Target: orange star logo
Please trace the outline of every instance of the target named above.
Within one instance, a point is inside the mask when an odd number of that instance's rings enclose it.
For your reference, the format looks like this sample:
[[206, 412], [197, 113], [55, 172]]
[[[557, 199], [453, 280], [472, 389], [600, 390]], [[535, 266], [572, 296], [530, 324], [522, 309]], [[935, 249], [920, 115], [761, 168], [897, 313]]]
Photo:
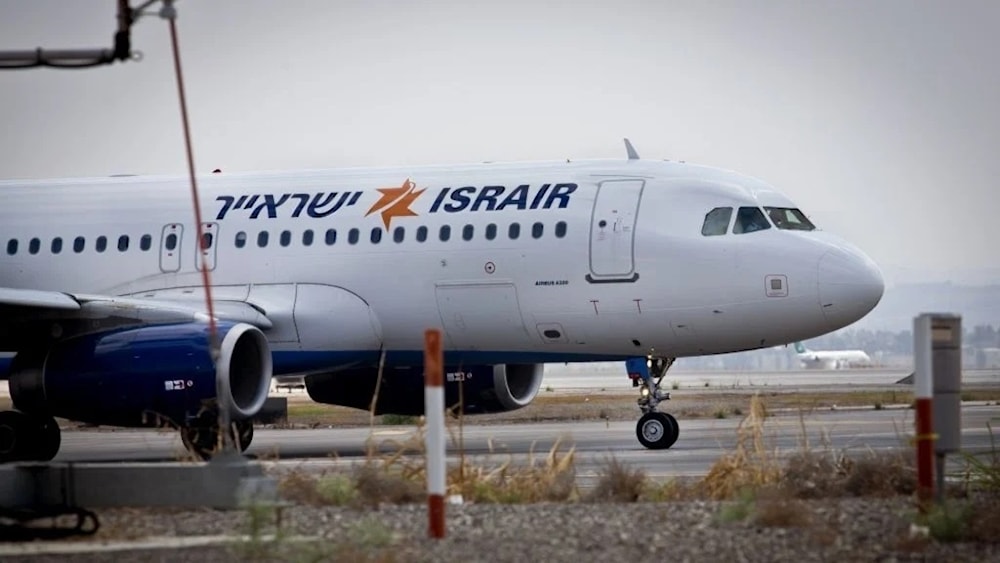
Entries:
[[427, 189], [415, 190], [416, 184], [407, 179], [400, 187], [376, 189], [382, 194], [380, 198], [366, 213], [366, 217], [381, 210], [381, 216], [386, 229], [388, 230], [392, 218], [397, 217], [416, 216], [417, 214], [408, 207]]
[[389, 231], [389, 225], [393, 217], [417, 217], [410, 206], [427, 188], [418, 191], [414, 183], [407, 179], [399, 188], [377, 188], [382, 195], [368, 210], [365, 217], [382, 209], [382, 221], [385, 225], [385, 229]]

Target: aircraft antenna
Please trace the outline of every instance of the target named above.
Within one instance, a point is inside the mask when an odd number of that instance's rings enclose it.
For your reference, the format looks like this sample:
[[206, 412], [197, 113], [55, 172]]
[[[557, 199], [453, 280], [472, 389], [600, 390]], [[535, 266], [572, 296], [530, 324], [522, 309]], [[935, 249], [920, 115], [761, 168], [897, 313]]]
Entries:
[[624, 142], [626, 147], [627, 155], [629, 160], [639, 160], [640, 157], [628, 138], [624, 138]]

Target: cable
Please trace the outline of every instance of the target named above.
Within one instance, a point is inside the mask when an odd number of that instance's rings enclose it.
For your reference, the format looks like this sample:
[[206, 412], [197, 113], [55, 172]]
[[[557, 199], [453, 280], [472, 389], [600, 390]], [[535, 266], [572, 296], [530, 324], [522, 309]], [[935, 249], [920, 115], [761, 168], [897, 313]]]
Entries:
[[[0, 541], [13, 541], [48, 540], [59, 539], [76, 535], [92, 535], [96, 533], [100, 526], [98, 518], [96, 514], [85, 509], [70, 507], [48, 507], [40, 509], [16, 509], [0, 508]], [[75, 516], [75, 524], [71, 526], [59, 525], [59, 518], [64, 516]], [[52, 519], [51, 526], [45, 527], [30, 525], [39, 519]]]
[[[195, 168], [183, 77], [180, 58], [178, 34], [176, 28], [176, 10], [173, 5], [173, 0], [163, 0], [163, 6], [160, 12], [161, 17], [167, 19], [169, 24], [175, 71], [179, 97], [186, 154], [196, 230], [196, 252], [204, 252], [204, 231]], [[209, 326], [209, 347], [213, 365], [217, 364], [220, 352], [220, 345], [211, 289], [210, 270], [203, 259], [200, 266]], [[230, 417], [228, 409], [224, 404], [220, 391], [221, 383], [216, 382], [217, 400], [219, 411], [219, 426], [222, 439], [222, 450], [232, 451], [232, 441], [230, 432], [226, 431], [230, 426]]]
[[[192, 200], [193, 204], [197, 235], [197, 250], [201, 253], [204, 233], [193, 155], [192, 145], [180, 57], [179, 44], [176, 28], [176, 11], [172, 6], [172, 2], [168, 0], [165, 4], [163, 13], [169, 24], [172, 46], [174, 63], [180, 104], [182, 123]], [[217, 329], [214, 312], [214, 305], [210, 289], [211, 285], [209, 269], [202, 263], [202, 281], [204, 290], [213, 349], [218, 348], [217, 335]]]

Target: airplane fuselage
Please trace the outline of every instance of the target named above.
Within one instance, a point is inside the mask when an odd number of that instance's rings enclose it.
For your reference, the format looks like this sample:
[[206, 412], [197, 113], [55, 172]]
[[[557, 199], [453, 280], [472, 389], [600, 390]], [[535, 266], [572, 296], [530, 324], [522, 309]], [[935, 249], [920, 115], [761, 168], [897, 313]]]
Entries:
[[265, 333], [275, 356], [276, 375], [376, 361], [382, 349], [395, 364], [419, 363], [424, 329], [442, 327], [451, 360], [486, 363], [607, 360], [652, 354], [673, 357], [722, 353], [777, 345], [818, 336], [856, 321], [875, 305], [883, 291], [878, 270], [862, 252], [828, 232], [769, 229], [735, 234], [731, 226], [720, 236], [705, 236], [706, 215], [716, 208], [778, 207], [796, 208], [788, 198], [759, 181], [730, 172], [678, 163], [647, 161], [594, 161], [577, 163], [538, 163], [216, 175], [199, 177], [205, 240], [199, 245], [186, 178], [136, 177], [0, 183], [0, 287], [184, 301], [201, 300], [202, 267], [209, 270], [216, 300], [251, 303], [274, 323]]

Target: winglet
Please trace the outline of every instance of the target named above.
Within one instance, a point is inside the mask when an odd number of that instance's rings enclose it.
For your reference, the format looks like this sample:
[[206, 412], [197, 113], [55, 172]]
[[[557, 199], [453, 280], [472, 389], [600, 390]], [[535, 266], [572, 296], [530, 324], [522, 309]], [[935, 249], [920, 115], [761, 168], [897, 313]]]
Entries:
[[628, 160], [639, 160], [640, 158], [634, 147], [633, 147], [628, 138], [625, 138], [624, 140], [627, 152]]

